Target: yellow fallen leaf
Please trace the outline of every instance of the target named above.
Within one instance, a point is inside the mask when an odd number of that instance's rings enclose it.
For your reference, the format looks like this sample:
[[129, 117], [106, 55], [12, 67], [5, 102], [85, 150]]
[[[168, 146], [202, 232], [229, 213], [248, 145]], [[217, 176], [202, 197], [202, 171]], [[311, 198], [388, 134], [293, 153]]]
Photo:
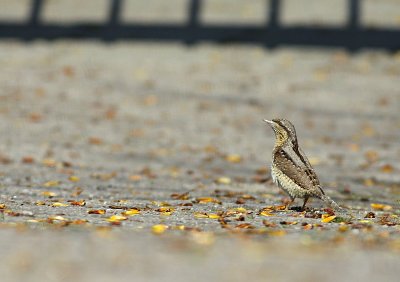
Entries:
[[392, 209], [392, 206], [388, 205], [375, 203], [371, 203], [370, 205], [372, 209], [376, 210], [387, 211]]
[[127, 217], [120, 215], [112, 215], [111, 217], [107, 218], [107, 221], [112, 223], [115, 222], [119, 222], [127, 219]]
[[41, 195], [49, 197], [54, 197], [58, 195], [54, 192], [49, 191], [45, 191], [41, 193], [43, 194]]
[[153, 226], [152, 227], [152, 232], [155, 234], [161, 234], [165, 232], [168, 228], [168, 226], [163, 224], [158, 224]]
[[241, 207], [234, 209], [239, 213], [246, 213], [247, 211], [245, 208]]
[[194, 215], [194, 217], [199, 218], [208, 218], [208, 217], [207, 213], [195, 212]]
[[51, 205], [53, 207], [63, 207], [70, 206], [68, 204], [59, 202], [56, 202]]
[[236, 154], [232, 154], [228, 155], [224, 158], [229, 162], [234, 163], [238, 163], [242, 161], [242, 159], [240, 155]]
[[67, 219], [61, 216], [52, 216], [47, 218], [52, 221], [56, 220], [61, 221], [67, 221]]
[[336, 215], [329, 215], [325, 214], [327, 215], [322, 215], [322, 219], [321, 222], [326, 223], [328, 223], [332, 221], [336, 218]]
[[338, 227], [338, 231], [341, 232], [345, 232], [349, 229], [347, 225], [341, 225]]
[[2, 203], [0, 205], [0, 209], [5, 209], [6, 207], [6, 205]]
[[56, 180], [51, 180], [53, 181], [49, 181], [45, 183], [44, 184], [45, 187], [51, 187], [58, 186], [60, 183], [60, 181]]
[[369, 220], [359, 220], [359, 223], [368, 224], [372, 224], [373, 222]]
[[129, 209], [121, 213], [124, 216], [133, 216], [139, 214], [140, 214], [140, 210], [136, 208], [132, 208], [134, 209]]
[[262, 211], [261, 210], [260, 215], [265, 216], [273, 216], [273, 214], [272, 214], [268, 211]]
[[219, 178], [215, 181], [219, 184], [224, 184], [226, 185], [231, 183], [231, 179], [228, 177], [221, 177]]
[[221, 202], [217, 199], [210, 197], [198, 197], [197, 199], [196, 197], [196, 201], [199, 203], [203, 203], [201, 204], [208, 203], [219, 203]]
[[80, 181], [80, 178], [77, 176], [70, 176], [69, 179], [71, 182], [76, 182]]
[[217, 214], [208, 214], [208, 218], [213, 219], [218, 219], [221, 217]]

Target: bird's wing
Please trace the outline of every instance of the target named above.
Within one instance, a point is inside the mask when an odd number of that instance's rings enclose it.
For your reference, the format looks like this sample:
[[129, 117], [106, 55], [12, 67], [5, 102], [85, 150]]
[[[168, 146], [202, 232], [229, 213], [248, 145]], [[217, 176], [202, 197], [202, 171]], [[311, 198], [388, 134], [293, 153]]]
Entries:
[[276, 165], [282, 172], [293, 180], [297, 184], [302, 188], [308, 190], [313, 190], [317, 189], [320, 190], [320, 183], [317, 176], [303, 152], [295, 149], [289, 149], [285, 148], [277, 151], [274, 156], [274, 160]]

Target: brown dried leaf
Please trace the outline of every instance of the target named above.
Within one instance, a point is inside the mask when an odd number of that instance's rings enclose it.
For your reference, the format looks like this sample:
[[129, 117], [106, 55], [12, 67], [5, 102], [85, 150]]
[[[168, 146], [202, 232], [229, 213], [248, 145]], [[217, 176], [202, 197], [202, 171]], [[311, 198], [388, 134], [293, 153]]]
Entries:
[[22, 163], [27, 164], [31, 164], [35, 162], [34, 158], [30, 156], [26, 156], [22, 158]]
[[392, 165], [388, 164], [384, 164], [386, 165], [383, 165], [380, 169], [381, 172], [386, 173], [393, 173], [394, 169]]
[[186, 193], [179, 194], [177, 193], [171, 194], [171, 198], [173, 199], [180, 200], [188, 200], [189, 198], [189, 192], [184, 192]]
[[218, 199], [210, 197], [199, 197], [197, 198], [196, 198], [195, 202], [202, 204], [209, 203], [214, 203], [221, 204], [221, 200], [220, 202]]
[[94, 210], [90, 210], [89, 209], [88, 214], [98, 214], [102, 215], [106, 213], [106, 210], [102, 209], [96, 209]]
[[82, 201], [73, 201], [72, 200], [71, 205], [76, 206], [85, 206], [86, 204], [85, 200], [80, 200]]
[[249, 223], [242, 223], [237, 225], [236, 224], [235, 228], [246, 229], [254, 229], [255, 227]]

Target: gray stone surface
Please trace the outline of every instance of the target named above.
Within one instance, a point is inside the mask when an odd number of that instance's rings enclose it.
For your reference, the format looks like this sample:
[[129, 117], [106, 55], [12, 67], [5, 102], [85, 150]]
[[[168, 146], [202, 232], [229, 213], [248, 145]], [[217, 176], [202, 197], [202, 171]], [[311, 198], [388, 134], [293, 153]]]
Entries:
[[[190, 48], [179, 45], [119, 43], [106, 45], [96, 42], [58, 42], [53, 43], [35, 42], [27, 45], [14, 42], [0, 43], [0, 188], [0, 203], [6, 204], [1, 215], [0, 231], [2, 258], [0, 273], [3, 281], [125, 281], [240, 281], [291, 280], [396, 281], [399, 263], [400, 239], [399, 232], [400, 146], [399, 85], [400, 55], [368, 51], [352, 54], [336, 50], [279, 49], [271, 51], [256, 47], [200, 45]], [[283, 194], [268, 181], [268, 168], [274, 139], [272, 130], [263, 123], [262, 118], [285, 117], [293, 121], [297, 129], [299, 141], [318, 173], [327, 193], [355, 216], [344, 215], [347, 224], [321, 222], [320, 216], [327, 213], [321, 202], [313, 199], [307, 214], [296, 211], [270, 211], [271, 216], [259, 215], [260, 209], [282, 205]], [[245, 207], [246, 213], [228, 215], [226, 229], [217, 219], [199, 218], [197, 213], [220, 214]], [[107, 219], [122, 212], [119, 208], [140, 208], [139, 214], [113, 225]], [[372, 210], [371, 203], [386, 205], [384, 211], [373, 210], [377, 218], [363, 219]], [[162, 235], [153, 234], [152, 227], [158, 224], [169, 226]], [[171, 216], [156, 210], [168, 205], [174, 209]], [[172, 199], [171, 194], [189, 192], [187, 199]], [[199, 197], [213, 198], [221, 202], [201, 203]], [[87, 214], [95, 209], [105, 209], [105, 214]], [[221, 177], [230, 178], [229, 184], [217, 183]], [[73, 206], [71, 201], [83, 201], [86, 206]], [[238, 163], [228, 161], [236, 158], [241, 157]]]

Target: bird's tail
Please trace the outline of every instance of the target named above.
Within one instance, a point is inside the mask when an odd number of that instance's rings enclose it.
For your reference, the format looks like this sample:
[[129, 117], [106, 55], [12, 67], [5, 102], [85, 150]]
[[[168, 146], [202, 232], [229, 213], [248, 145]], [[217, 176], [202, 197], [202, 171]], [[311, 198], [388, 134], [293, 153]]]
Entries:
[[328, 196], [324, 194], [321, 196], [321, 200], [325, 202], [327, 204], [332, 208], [339, 211], [344, 209], [342, 208], [334, 201]]

